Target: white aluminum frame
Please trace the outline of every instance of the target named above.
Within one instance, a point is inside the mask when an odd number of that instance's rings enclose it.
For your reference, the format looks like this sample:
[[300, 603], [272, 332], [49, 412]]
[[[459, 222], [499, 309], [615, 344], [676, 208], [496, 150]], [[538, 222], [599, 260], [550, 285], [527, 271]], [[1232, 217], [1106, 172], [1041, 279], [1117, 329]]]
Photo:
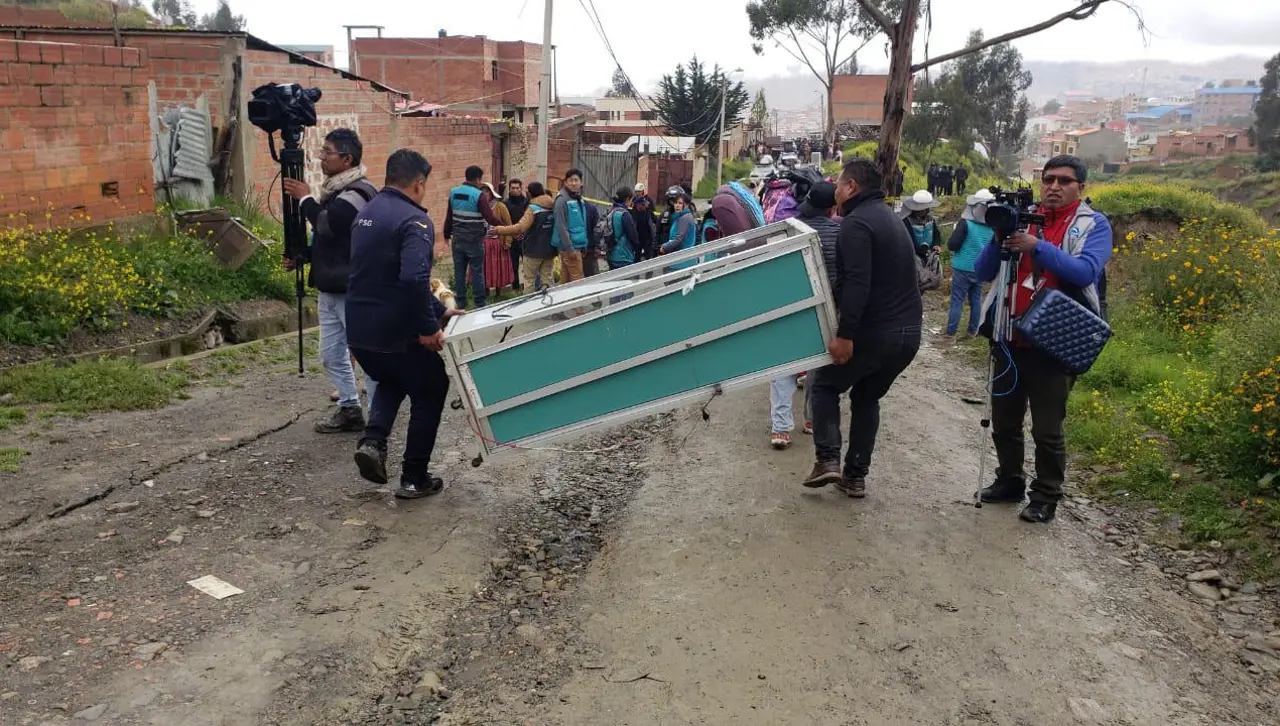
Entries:
[[[817, 234], [804, 223], [791, 219], [601, 274], [452, 319], [446, 331], [445, 361], [459, 387], [468, 418], [486, 456], [532, 447], [618, 425], [690, 403], [706, 400], [721, 392], [754, 385], [783, 375], [814, 369], [832, 362], [825, 353], [677, 394], [511, 442], [497, 443], [487, 419], [491, 415], [593, 381], [809, 308], [817, 308], [823, 341], [828, 344], [836, 331], [836, 312]], [[644, 304], [665, 295], [681, 294], [691, 281], [693, 285], [799, 251], [815, 294], [781, 308], [493, 404], [485, 404], [470, 373], [470, 362], [604, 316], [619, 309]], [[475, 349], [475, 337], [508, 329], [506, 319], [492, 316], [517, 306], [533, 308], [516, 316], [522, 322], [562, 316], [553, 324], [518, 337]], [[680, 270], [667, 270], [673, 264], [701, 257], [699, 264]], [[627, 300], [610, 300], [628, 294]], [[533, 301], [546, 300], [535, 308]]]

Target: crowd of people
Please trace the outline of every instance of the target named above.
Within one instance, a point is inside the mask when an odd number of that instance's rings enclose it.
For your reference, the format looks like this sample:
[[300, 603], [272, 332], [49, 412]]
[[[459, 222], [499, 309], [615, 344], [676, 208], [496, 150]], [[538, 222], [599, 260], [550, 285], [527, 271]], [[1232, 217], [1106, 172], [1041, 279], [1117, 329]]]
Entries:
[[966, 193], [969, 171], [965, 166], [939, 165], [932, 162], [926, 171], [927, 185], [927, 191], [934, 196], [948, 196]]
[[[354, 458], [363, 479], [387, 484], [387, 442], [402, 402], [408, 397], [410, 419], [396, 497], [426, 497], [444, 488], [429, 466], [450, 383], [441, 357], [448, 318], [486, 304], [491, 282], [531, 291], [633, 264], [771, 222], [740, 187], [722, 186], [700, 222], [688, 186], [667, 189], [661, 214], [642, 184], [617, 189], [605, 211], [582, 197], [583, 173], [571, 168], [554, 199], [540, 181], [507, 180], [505, 197], [473, 166], [449, 193], [442, 232], [454, 260], [453, 290], [431, 275], [437, 231], [424, 203], [431, 164], [419, 152], [400, 148], [386, 160], [385, 184], [380, 191], [368, 181], [359, 136], [345, 128], [327, 134], [318, 157], [325, 180], [314, 193], [302, 180], [285, 179], [285, 192], [298, 199], [312, 229], [309, 283], [318, 291], [322, 365], [336, 388], [334, 410], [314, 426], [319, 433], [361, 432]], [[851, 497], [864, 497], [880, 419], [880, 401], [918, 353], [923, 331], [921, 260], [941, 252], [943, 232], [932, 211], [938, 204], [931, 190], [921, 190], [903, 200], [899, 216], [886, 201], [884, 178], [872, 161], [857, 158], [844, 165], [838, 178], [804, 185], [789, 213], [817, 233], [838, 314], [838, 327], [828, 349], [832, 363], [804, 375], [804, 432], [813, 435], [815, 466], [802, 483], [809, 488], [832, 485]], [[998, 276], [1002, 249], [1018, 256], [1017, 273], [1008, 290], [1013, 314], [1026, 309], [1038, 289], [1061, 289], [1098, 314], [1101, 308], [1097, 285], [1111, 250], [1109, 223], [1080, 199], [1088, 170], [1077, 158], [1063, 156], [1049, 161], [1042, 176], [1042, 226], [999, 239], [983, 219], [992, 195], [984, 189], [967, 198], [963, 216], [946, 242], [951, 262], [951, 304], [944, 336], [956, 336], [965, 303], [969, 305], [968, 335], [977, 335], [997, 315], [992, 294], [981, 304], [982, 288]], [[995, 480], [979, 493], [985, 502], [1021, 502], [1028, 487], [1023, 470], [1023, 418], [1030, 405], [1036, 464], [1023, 520], [1052, 521], [1065, 477], [1066, 455], [1063, 427], [1073, 377], [1017, 336], [991, 347], [997, 366], [1018, 371], [993, 405], [992, 436], [1000, 460]], [[771, 445], [789, 447], [798, 377], [785, 375], [770, 385]], [[840, 422], [840, 397], [850, 396], [849, 444], [845, 450]], [[354, 361], [364, 373], [367, 408], [362, 405]], [[667, 269], [697, 264], [694, 258]]]

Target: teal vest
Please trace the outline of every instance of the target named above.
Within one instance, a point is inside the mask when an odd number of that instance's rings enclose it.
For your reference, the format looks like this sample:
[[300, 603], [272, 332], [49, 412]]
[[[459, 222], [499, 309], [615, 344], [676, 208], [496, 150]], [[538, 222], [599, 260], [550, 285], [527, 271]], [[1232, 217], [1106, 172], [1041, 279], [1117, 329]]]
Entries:
[[918, 225], [913, 223], [909, 223], [914, 243], [917, 248], [927, 248], [932, 246], [935, 238], [934, 231], [937, 223], [931, 220], [923, 225]]
[[994, 238], [994, 231], [987, 225], [970, 219], [965, 221], [966, 233], [961, 249], [953, 254], [951, 260], [953, 269], [968, 272], [974, 272], [977, 260], [982, 250]]
[[479, 225], [484, 223], [484, 218], [480, 210], [481, 189], [468, 185], [460, 185], [451, 190], [449, 199], [455, 225]]

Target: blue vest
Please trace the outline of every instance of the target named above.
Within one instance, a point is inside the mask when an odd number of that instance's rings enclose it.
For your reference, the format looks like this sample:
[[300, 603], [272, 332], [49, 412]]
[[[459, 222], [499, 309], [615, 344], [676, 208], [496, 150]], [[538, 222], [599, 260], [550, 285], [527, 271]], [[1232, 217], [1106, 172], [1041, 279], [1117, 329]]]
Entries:
[[934, 231], [937, 224], [932, 220], [922, 225], [918, 225], [908, 221], [913, 238], [913, 242], [917, 248], [928, 248], [932, 246], [934, 241]]
[[634, 241], [628, 238], [621, 220], [621, 214], [631, 213], [624, 207], [615, 206], [610, 211], [610, 221], [615, 241], [615, 248], [608, 254], [608, 259], [611, 263], [624, 264], [630, 264], [635, 262], [634, 251]]
[[994, 238], [994, 231], [988, 225], [971, 220], [965, 220], [966, 230], [965, 238], [960, 250], [952, 254], [952, 268], [967, 272], [974, 272], [977, 260], [982, 250]]
[[449, 199], [455, 225], [468, 226], [484, 225], [484, 218], [480, 210], [481, 189], [466, 184], [455, 187], [451, 190]]

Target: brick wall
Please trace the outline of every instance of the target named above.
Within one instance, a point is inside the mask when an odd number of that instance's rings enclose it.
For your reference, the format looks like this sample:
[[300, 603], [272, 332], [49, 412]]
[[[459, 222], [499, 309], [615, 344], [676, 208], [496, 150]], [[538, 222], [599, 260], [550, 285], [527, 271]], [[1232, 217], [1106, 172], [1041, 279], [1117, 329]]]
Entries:
[[537, 106], [541, 46], [520, 42], [499, 42], [481, 38], [451, 37], [447, 38], [360, 38], [352, 41], [360, 74], [411, 95], [413, 99], [445, 104], [462, 104], [469, 108], [495, 109], [506, 103], [521, 106]]
[[69, 224], [88, 215], [94, 223], [150, 212], [154, 206], [146, 87], [148, 79], [145, 50], [0, 39], [0, 224]]
[[[233, 81], [230, 64], [245, 43], [241, 37], [209, 34], [157, 34], [129, 33], [125, 30], [122, 34], [123, 46], [145, 50], [148, 59], [149, 76], [156, 84], [159, 107], [182, 105], [192, 106], [201, 94], [207, 94], [214, 128], [222, 128], [227, 116]], [[24, 40], [82, 44], [112, 47], [115, 40], [111, 34], [98, 31], [53, 30], [43, 31], [33, 29], [24, 32]]]
[[[425, 205], [438, 225], [443, 225], [449, 189], [463, 182], [465, 168], [474, 164], [485, 169], [485, 180], [496, 185], [494, 163], [494, 143], [488, 120], [467, 118], [424, 118], [400, 118], [396, 120], [398, 143], [397, 148], [410, 148], [422, 153], [432, 165]], [[382, 155], [382, 163], [370, 165], [370, 177], [380, 184], [383, 180], [386, 155]]]

